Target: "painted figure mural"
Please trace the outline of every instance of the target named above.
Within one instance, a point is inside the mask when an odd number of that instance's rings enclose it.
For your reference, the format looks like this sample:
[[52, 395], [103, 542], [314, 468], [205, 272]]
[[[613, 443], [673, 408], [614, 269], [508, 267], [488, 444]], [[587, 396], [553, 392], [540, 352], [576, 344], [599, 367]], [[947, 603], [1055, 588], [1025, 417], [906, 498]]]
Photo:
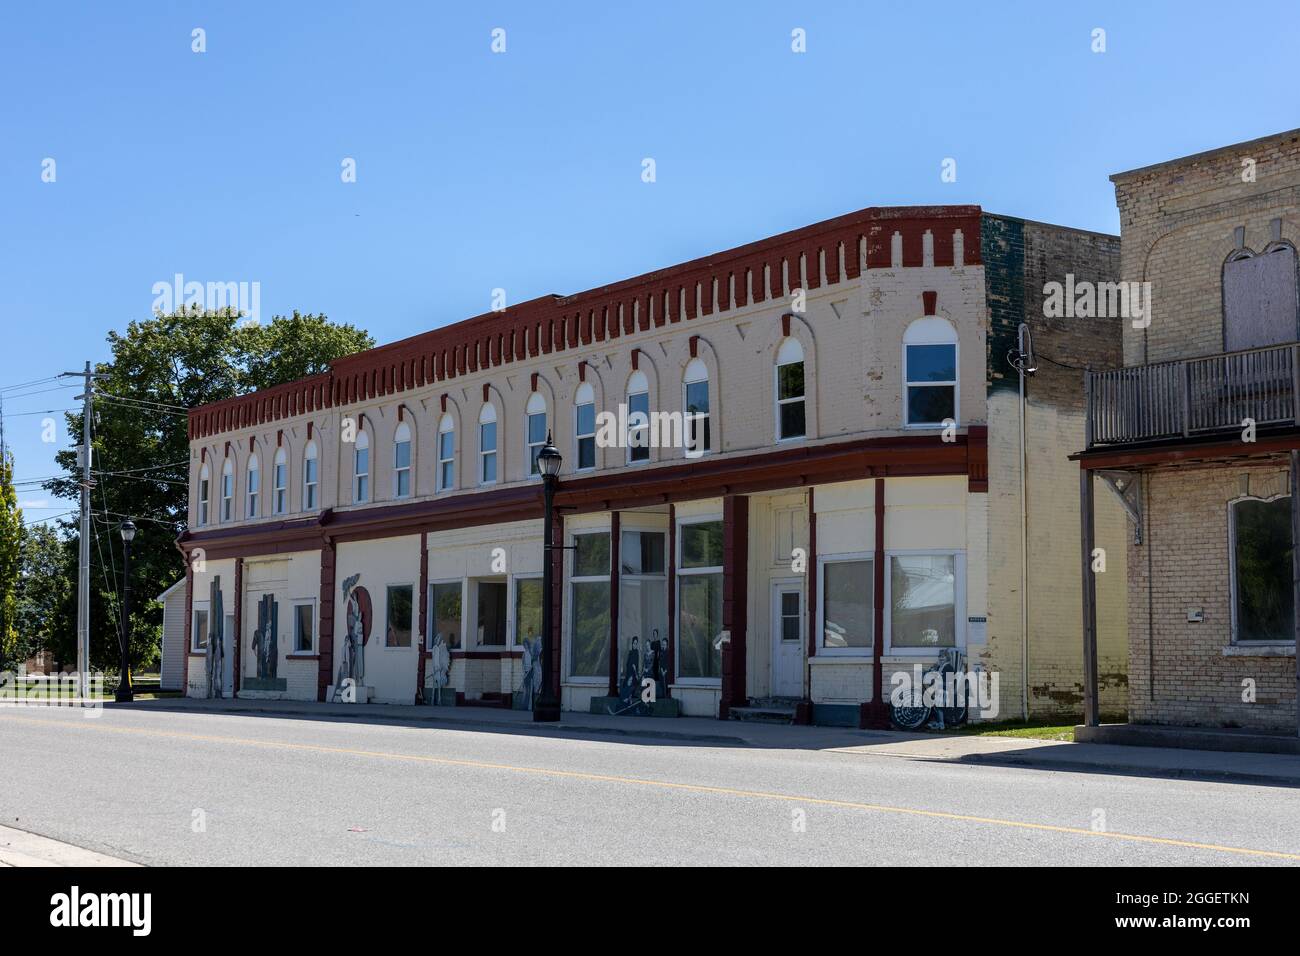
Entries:
[[253, 647], [257, 672], [256, 676], [260, 680], [273, 680], [277, 677], [278, 657], [278, 604], [272, 594], [265, 594], [258, 603], [258, 623], [253, 638]]
[[364, 660], [364, 648], [369, 636], [371, 617], [371, 605], [368, 591], [357, 584], [360, 573], [345, 578], [341, 588], [344, 596], [346, 629], [342, 659], [335, 684], [334, 701], [344, 701], [348, 688], [358, 688], [364, 686], [365, 665]]
[[514, 696], [514, 709], [531, 710], [534, 704], [534, 698], [540, 690], [542, 678], [541, 669], [541, 636], [527, 636], [521, 641], [523, 652], [522, 660], [523, 668], [523, 675], [520, 686]]
[[445, 691], [454, 695], [454, 691], [448, 691], [450, 660], [450, 652], [441, 634], [435, 634], [430, 649], [427, 664], [429, 677], [428, 686], [432, 688], [430, 704], [443, 704], [443, 695]]
[[207, 695], [210, 699], [223, 697], [224, 646], [221, 632], [224, 624], [224, 612], [220, 584], [220, 576], [214, 576], [210, 586], [210, 597], [208, 621], [207, 652], [205, 663], [207, 688]]

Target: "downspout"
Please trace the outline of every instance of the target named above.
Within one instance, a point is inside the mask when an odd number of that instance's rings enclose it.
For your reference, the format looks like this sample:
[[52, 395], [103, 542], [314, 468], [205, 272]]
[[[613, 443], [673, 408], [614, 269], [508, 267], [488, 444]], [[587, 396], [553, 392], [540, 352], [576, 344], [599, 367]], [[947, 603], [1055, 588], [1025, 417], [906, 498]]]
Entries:
[[1022, 719], [1027, 723], [1030, 717], [1029, 697], [1028, 570], [1028, 541], [1026, 403], [1026, 378], [1036, 371], [1032, 350], [1032, 337], [1028, 324], [1023, 322], [1019, 325], [1017, 347], [1008, 357], [1011, 364], [1017, 369], [1019, 378], [1019, 449], [1020, 457], [1019, 480], [1021, 551], [1020, 609], [1021, 613], [1021, 669]]

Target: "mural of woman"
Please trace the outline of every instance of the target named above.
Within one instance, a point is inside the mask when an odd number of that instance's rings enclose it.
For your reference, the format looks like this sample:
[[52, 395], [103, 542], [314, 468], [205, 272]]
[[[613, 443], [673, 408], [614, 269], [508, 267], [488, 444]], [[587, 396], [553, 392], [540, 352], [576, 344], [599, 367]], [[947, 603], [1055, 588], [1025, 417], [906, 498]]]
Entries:
[[364, 648], [368, 635], [370, 620], [370, 600], [366, 589], [357, 585], [360, 573], [347, 577], [341, 584], [344, 596], [346, 629], [344, 648], [344, 658], [341, 663], [335, 687], [335, 700], [340, 700], [345, 691], [345, 685], [354, 688], [363, 686], [365, 672], [364, 657]]
[[432, 695], [432, 704], [442, 704], [442, 696], [449, 683], [449, 675], [450, 657], [448, 647], [441, 634], [435, 634], [429, 653], [428, 666], [430, 670], [430, 684], [433, 688]]
[[522, 659], [523, 675], [519, 690], [515, 697], [515, 708], [525, 710], [533, 709], [535, 695], [541, 690], [541, 637], [531, 635], [522, 639], [523, 655]]

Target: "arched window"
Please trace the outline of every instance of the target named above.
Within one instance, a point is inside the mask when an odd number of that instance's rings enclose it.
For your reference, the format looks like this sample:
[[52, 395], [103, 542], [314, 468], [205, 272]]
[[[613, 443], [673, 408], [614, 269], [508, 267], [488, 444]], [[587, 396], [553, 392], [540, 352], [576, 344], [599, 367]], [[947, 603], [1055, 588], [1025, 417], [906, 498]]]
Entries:
[[1265, 641], [1294, 643], [1295, 637], [1295, 611], [1292, 576], [1291, 497], [1282, 496], [1270, 499], [1243, 498], [1230, 503], [1231, 580], [1232, 594], [1232, 632], [1234, 644]]
[[288, 472], [287, 451], [282, 447], [277, 450], [274, 460], [273, 471], [273, 512], [278, 515], [288, 513], [288, 498], [287, 494]]
[[529, 399], [526, 408], [526, 452], [530, 476], [540, 474], [537, 458], [546, 441], [547, 425], [546, 402], [541, 393], [533, 392]]
[[801, 344], [795, 338], [787, 337], [779, 347], [775, 371], [776, 419], [776, 437], [778, 441], [802, 438], [806, 435], [806, 420], [804, 354]]
[[198, 526], [202, 527], [208, 525], [209, 521], [210, 493], [210, 472], [207, 464], [203, 464], [200, 470], [198, 492], [198, 511], [197, 516]]
[[905, 425], [909, 427], [942, 427], [946, 420], [958, 421], [958, 382], [957, 337], [954, 327], [943, 318], [932, 316], [912, 321], [904, 335], [904, 360], [905, 390], [904, 403]]
[[576, 466], [578, 471], [594, 469], [596, 462], [595, 420], [594, 390], [590, 384], [584, 382], [578, 388], [575, 395]]
[[1223, 266], [1222, 279], [1224, 350], [1229, 352], [1293, 342], [1300, 336], [1300, 313], [1298, 309], [1296, 251], [1290, 243], [1280, 239], [1280, 224], [1275, 224], [1277, 238], [1258, 254], [1243, 245], [1232, 253]]
[[221, 482], [221, 519], [222, 523], [231, 521], [233, 517], [234, 469], [230, 459], [226, 459], [223, 466]]
[[354, 449], [353, 474], [353, 503], [366, 503], [369, 499], [369, 474], [370, 470], [369, 455], [369, 439], [366, 431], [360, 430], [356, 436]]
[[628, 426], [627, 442], [628, 448], [628, 463], [636, 463], [650, 461], [649, 385], [646, 375], [636, 370], [629, 379], [627, 388]]
[[255, 518], [258, 514], [258, 503], [260, 482], [259, 457], [254, 453], [250, 455], [247, 467], [246, 514], [247, 518]]
[[303, 510], [310, 511], [318, 508], [317, 499], [319, 481], [318, 474], [318, 451], [314, 441], [308, 443], [304, 452], [303, 471]]
[[701, 359], [695, 358], [687, 365], [683, 377], [683, 407], [686, 417], [684, 430], [687, 454], [691, 456], [697, 456], [711, 450], [710, 394], [708, 368]]
[[411, 430], [407, 423], [403, 422], [398, 425], [394, 435], [394, 498], [405, 498], [411, 496], [412, 484], [411, 480], [412, 472]]
[[485, 485], [495, 483], [497, 479], [497, 417], [494, 405], [485, 402], [479, 416], [479, 450], [480, 458], [479, 483]]
[[437, 450], [438, 460], [438, 491], [445, 491], [455, 487], [455, 464], [454, 460], [455, 444], [454, 418], [449, 413], [443, 415], [439, 425]]

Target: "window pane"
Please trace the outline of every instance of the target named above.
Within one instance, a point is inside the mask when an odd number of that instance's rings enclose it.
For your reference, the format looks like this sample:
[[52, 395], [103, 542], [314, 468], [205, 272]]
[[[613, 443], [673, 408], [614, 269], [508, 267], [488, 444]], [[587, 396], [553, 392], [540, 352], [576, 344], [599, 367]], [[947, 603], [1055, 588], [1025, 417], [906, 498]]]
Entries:
[[803, 401], [797, 401], [778, 406], [780, 411], [780, 438], [786, 438], [801, 437], [805, 435], [805, 407]]
[[586, 438], [581, 438], [578, 443], [578, 469], [595, 468], [595, 437], [588, 437]]
[[453, 455], [454, 443], [454, 432], [444, 432], [439, 434], [439, 455], [440, 459], [447, 460], [451, 459]]
[[955, 418], [954, 386], [908, 386], [908, 424], [941, 423], [944, 419]]
[[545, 441], [546, 433], [546, 415], [543, 413], [528, 415], [528, 441], [530, 444], [541, 443]]
[[577, 431], [578, 435], [590, 435], [595, 433], [595, 413], [594, 404], [589, 403], [577, 406], [577, 413], [576, 417]]
[[620, 553], [621, 572], [629, 574], [663, 574], [665, 570], [665, 533], [659, 532], [626, 531], [622, 535]]
[[453, 483], [453, 462], [447, 461], [441, 464], [441, 469], [440, 488], [445, 489], [452, 487]]
[[940, 345], [907, 345], [907, 382], [952, 382], [956, 380], [956, 345]]
[[609, 582], [575, 582], [571, 585], [572, 605], [572, 629], [571, 652], [573, 677], [607, 677], [609, 672], [610, 596]]
[[410, 466], [411, 460], [411, 446], [410, 442], [400, 442], [395, 445], [395, 468], [405, 468]]
[[677, 676], [684, 678], [718, 678], [721, 670], [721, 651], [713, 645], [722, 627], [722, 575], [718, 573], [681, 576], [679, 592], [680, 602]]
[[294, 607], [295, 619], [295, 652], [308, 652], [312, 650], [313, 620], [314, 607], [310, 604], [299, 604]]
[[543, 446], [538, 445], [533, 445], [529, 447], [530, 468], [529, 474], [536, 475], [540, 474], [539, 456]]
[[309, 483], [315, 483], [317, 479], [317, 459], [313, 458], [308, 458], [305, 462], [305, 480]]
[[709, 409], [709, 394], [707, 381], [687, 384], [686, 389], [686, 412], [708, 413]]
[[721, 521], [681, 525], [680, 531], [682, 543], [681, 550], [683, 568], [721, 567], [723, 560], [723, 530]]
[[412, 597], [413, 588], [409, 586], [389, 586], [387, 590], [387, 616], [386, 647], [411, 647]]
[[404, 469], [396, 473], [397, 480], [396, 497], [405, 497], [409, 495], [410, 489], [410, 473], [409, 469]]
[[956, 643], [955, 610], [955, 557], [951, 555], [908, 555], [891, 558], [891, 623], [890, 640], [893, 647], [953, 647]]
[[1295, 640], [1292, 582], [1291, 500], [1287, 497], [1268, 502], [1255, 500], [1242, 501], [1234, 504], [1236, 633], [1237, 641], [1274, 640]]
[[778, 399], [786, 399], [804, 396], [804, 366], [802, 362], [796, 362], [777, 367], [778, 392]]
[[208, 637], [208, 615], [207, 611], [201, 610], [194, 610], [194, 632], [192, 636], [192, 646], [200, 650], [206, 650]]
[[532, 642], [540, 638], [542, 626], [542, 583], [540, 578], [516, 579], [515, 645], [521, 645], [526, 641]]
[[[666, 655], [667, 615], [667, 578], [663, 577], [651, 579], [625, 578], [620, 580], [619, 623], [619, 671], [620, 685], [630, 677], [648, 677], [658, 681], [666, 677], [667, 663]], [[638, 695], [640, 688], [639, 680], [635, 685]]]
[[[355, 465], [354, 474], [366, 474], [369, 472], [368, 449], [357, 449], [355, 455]], [[277, 485], [281, 484], [277, 476]]]
[[478, 605], [477, 628], [479, 645], [497, 646], [506, 644], [506, 628], [507, 588], [505, 582], [488, 582], [484, 581], [477, 584]]
[[488, 423], [480, 425], [480, 451], [494, 451], [496, 448], [496, 423]]
[[842, 647], [869, 648], [873, 646], [874, 598], [874, 576], [872, 562], [867, 560], [826, 563], [823, 572], [823, 646], [829, 648]]
[[452, 583], [436, 584], [432, 586], [431, 604], [433, 613], [433, 635], [440, 635], [448, 648], [459, 648], [461, 644], [462, 598], [461, 583]]
[[482, 482], [492, 482], [496, 480], [496, 456], [494, 452], [482, 456]]
[[575, 547], [573, 576], [580, 577], [598, 575], [608, 575], [610, 570], [609, 549], [610, 536], [608, 532], [575, 535], [574, 541]]

